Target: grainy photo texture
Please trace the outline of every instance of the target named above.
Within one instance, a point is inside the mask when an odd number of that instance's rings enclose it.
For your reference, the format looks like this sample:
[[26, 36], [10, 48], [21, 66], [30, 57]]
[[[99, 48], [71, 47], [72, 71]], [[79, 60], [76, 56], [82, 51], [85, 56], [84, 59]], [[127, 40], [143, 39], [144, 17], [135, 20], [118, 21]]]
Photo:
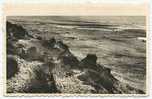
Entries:
[[7, 93], [32, 93], [63, 94], [146, 94], [146, 16], [7, 16], [6, 24], [7, 56], [7, 63], [6, 72], [7, 82], [6, 87]]

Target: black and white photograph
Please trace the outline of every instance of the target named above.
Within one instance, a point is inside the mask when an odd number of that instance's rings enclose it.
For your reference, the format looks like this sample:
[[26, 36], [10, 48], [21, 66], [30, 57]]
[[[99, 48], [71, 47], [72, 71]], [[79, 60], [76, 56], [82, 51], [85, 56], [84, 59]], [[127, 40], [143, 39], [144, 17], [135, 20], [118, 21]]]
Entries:
[[147, 34], [146, 29], [146, 16], [88, 16], [58, 16], [53, 15], [45, 16], [35, 16], [6, 16], [6, 93], [9, 94], [23, 93], [28, 94], [96, 94], [147, 94], [147, 89], [146, 85], [147, 81], [146, 52], [146, 38]]

